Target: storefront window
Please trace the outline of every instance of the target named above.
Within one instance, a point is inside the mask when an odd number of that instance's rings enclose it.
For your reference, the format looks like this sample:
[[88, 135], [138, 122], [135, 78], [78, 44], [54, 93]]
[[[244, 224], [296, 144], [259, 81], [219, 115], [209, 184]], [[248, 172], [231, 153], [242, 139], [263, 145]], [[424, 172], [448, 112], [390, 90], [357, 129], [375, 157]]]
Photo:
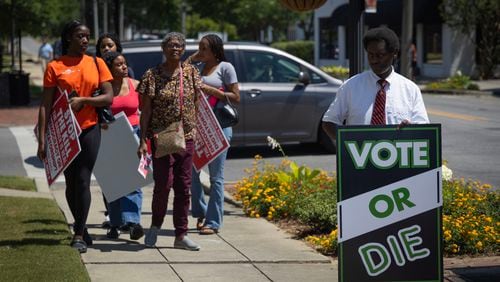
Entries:
[[338, 27], [331, 24], [330, 18], [320, 19], [320, 59], [338, 59], [339, 54], [338, 41]]
[[442, 45], [442, 30], [440, 24], [435, 24], [433, 25], [424, 25], [424, 62], [430, 64], [443, 64]]

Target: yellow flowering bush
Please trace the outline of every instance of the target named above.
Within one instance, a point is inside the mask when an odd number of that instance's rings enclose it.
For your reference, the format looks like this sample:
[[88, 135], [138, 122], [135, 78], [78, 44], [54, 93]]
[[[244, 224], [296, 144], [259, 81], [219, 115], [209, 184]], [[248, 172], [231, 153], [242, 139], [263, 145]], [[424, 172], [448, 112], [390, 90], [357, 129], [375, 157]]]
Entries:
[[306, 241], [314, 245], [316, 249], [324, 254], [330, 255], [334, 255], [336, 253], [337, 249], [337, 229], [333, 229], [329, 234], [325, 235], [311, 235], [306, 237]]
[[[270, 164], [264, 161], [260, 155], [254, 157], [252, 168], [245, 171], [249, 175], [238, 181], [235, 187], [236, 189], [235, 199], [242, 203], [245, 213], [252, 217], [264, 217], [268, 219], [294, 218], [302, 221], [307, 224], [334, 227], [336, 222], [336, 217], [326, 224], [319, 219], [330, 214], [335, 214], [336, 198], [336, 187], [335, 178], [320, 170], [312, 170], [304, 166], [299, 166], [295, 163], [285, 158], [278, 166]], [[316, 195], [317, 193], [330, 194], [331, 196], [327, 198], [322, 197], [323, 203], [319, 206], [325, 206], [324, 202], [328, 202], [331, 207], [321, 209], [311, 213], [311, 206], [307, 199], [318, 202], [320, 202], [311, 195]], [[308, 209], [309, 217], [299, 211], [305, 211], [305, 206], [310, 208]], [[324, 211], [332, 210], [328, 213]]]
[[453, 179], [449, 181], [443, 181], [443, 232], [445, 255], [480, 254], [486, 253], [493, 254], [499, 254], [500, 239], [498, 230], [500, 226], [499, 218], [500, 212], [500, 192], [492, 190], [490, 184], [482, 184], [477, 181], [466, 181], [463, 179]]
[[[337, 198], [336, 189], [336, 178], [321, 170], [313, 170], [305, 166], [299, 166], [287, 158], [280, 145], [273, 139], [268, 137], [269, 145], [280, 150], [284, 157], [280, 165], [272, 165], [264, 161], [260, 155], [255, 156], [252, 167], [246, 170], [248, 176], [239, 181], [236, 185], [235, 199], [242, 203], [245, 213], [251, 217], [263, 217], [269, 220], [290, 219], [295, 219], [311, 228], [312, 232], [304, 239], [313, 245], [321, 252], [328, 255], [335, 255], [337, 250], [336, 202]], [[500, 226], [500, 193], [487, 184], [482, 184], [476, 181], [469, 181], [453, 179], [451, 170], [444, 165], [443, 170], [447, 174], [443, 179], [443, 234], [445, 255], [499, 254], [500, 239], [498, 231]]]
[[285, 207], [286, 201], [281, 195], [287, 195], [290, 188], [288, 185], [279, 183], [278, 179], [275, 173], [285, 168], [286, 160], [279, 167], [263, 162], [261, 155], [256, 155], [251, 169], [247, 169], [246, 173], [250, 175], [237, 182], [236, 189], [235, 199], [242, 202], [245, 213], [251, 217], [259, 217], [263, 216], [272, 219], [276, 217], [287, 216]]

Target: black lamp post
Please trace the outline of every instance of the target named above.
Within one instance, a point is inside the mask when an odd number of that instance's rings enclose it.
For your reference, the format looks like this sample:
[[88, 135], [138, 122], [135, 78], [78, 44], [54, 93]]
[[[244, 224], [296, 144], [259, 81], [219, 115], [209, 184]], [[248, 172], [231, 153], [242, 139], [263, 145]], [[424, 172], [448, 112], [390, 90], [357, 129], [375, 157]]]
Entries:
[[348, 36], [348, 40], [347, 44], [348, 48], [349, 68], [349, 76], [351, 77], [361, 72], [363, 68], [363, 47], [362, 43], [364, 23], [364, 0], [349, 0], [349, 5]]

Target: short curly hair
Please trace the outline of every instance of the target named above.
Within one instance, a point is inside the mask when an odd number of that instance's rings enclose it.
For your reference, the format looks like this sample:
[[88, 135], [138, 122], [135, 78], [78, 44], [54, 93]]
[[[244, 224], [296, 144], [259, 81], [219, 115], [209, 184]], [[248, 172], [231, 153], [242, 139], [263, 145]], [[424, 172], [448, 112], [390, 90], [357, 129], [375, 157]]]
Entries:
[[383, 27], [377, 27], [367, 31], [363, 38], [363, 43], [365, 50], [370, 42], [378, 42], [383, 41], [386, 43], [385, 47], [388, 52], [397, 52], [400, 50], [399, 39], [395, 32], [389, 28]]
[[117, 52], [121, 53], [123, 49], [120, 41], [117, 35], [113, 33], [105, 33], [101, 35], [100, 35], [97, 41], [96, 46], [96, 55], [97, 57], [101, 57], [104, 55], [101, 53], [100, 46], [105, 38], [108, 38], [112, 40], [116, 46], [117, 50]]
[[171, 32], [167, 34], [166, 35], [161, 44], [162, 48], [165, 48], [167, 44], [170, 40], [174, 38], [178, 39], [181, 44], [183, 47], [184, 48], [186, 44], [186, 40], [184, 35], [182, 33], [176, 32]]

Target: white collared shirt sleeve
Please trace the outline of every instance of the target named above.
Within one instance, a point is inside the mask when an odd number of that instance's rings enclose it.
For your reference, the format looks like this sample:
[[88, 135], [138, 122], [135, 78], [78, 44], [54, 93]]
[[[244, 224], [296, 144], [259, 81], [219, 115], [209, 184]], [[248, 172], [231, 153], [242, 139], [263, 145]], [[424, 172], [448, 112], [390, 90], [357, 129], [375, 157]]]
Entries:
[[322, 120], [325, 122], [330, 122], [334, 123], [338, 125], [342, 125], [348, 114], [347, 92], [345, 88], [345, 83], [338, 90], [335, 100], [331, 103], [328, 109], [325, 113]]
[[410, 123], [421, 124], [425, 124], [430, 123], [423, 99], [420, 89], [417, 88], [417, 92], [415, 96], [412, 115]]

